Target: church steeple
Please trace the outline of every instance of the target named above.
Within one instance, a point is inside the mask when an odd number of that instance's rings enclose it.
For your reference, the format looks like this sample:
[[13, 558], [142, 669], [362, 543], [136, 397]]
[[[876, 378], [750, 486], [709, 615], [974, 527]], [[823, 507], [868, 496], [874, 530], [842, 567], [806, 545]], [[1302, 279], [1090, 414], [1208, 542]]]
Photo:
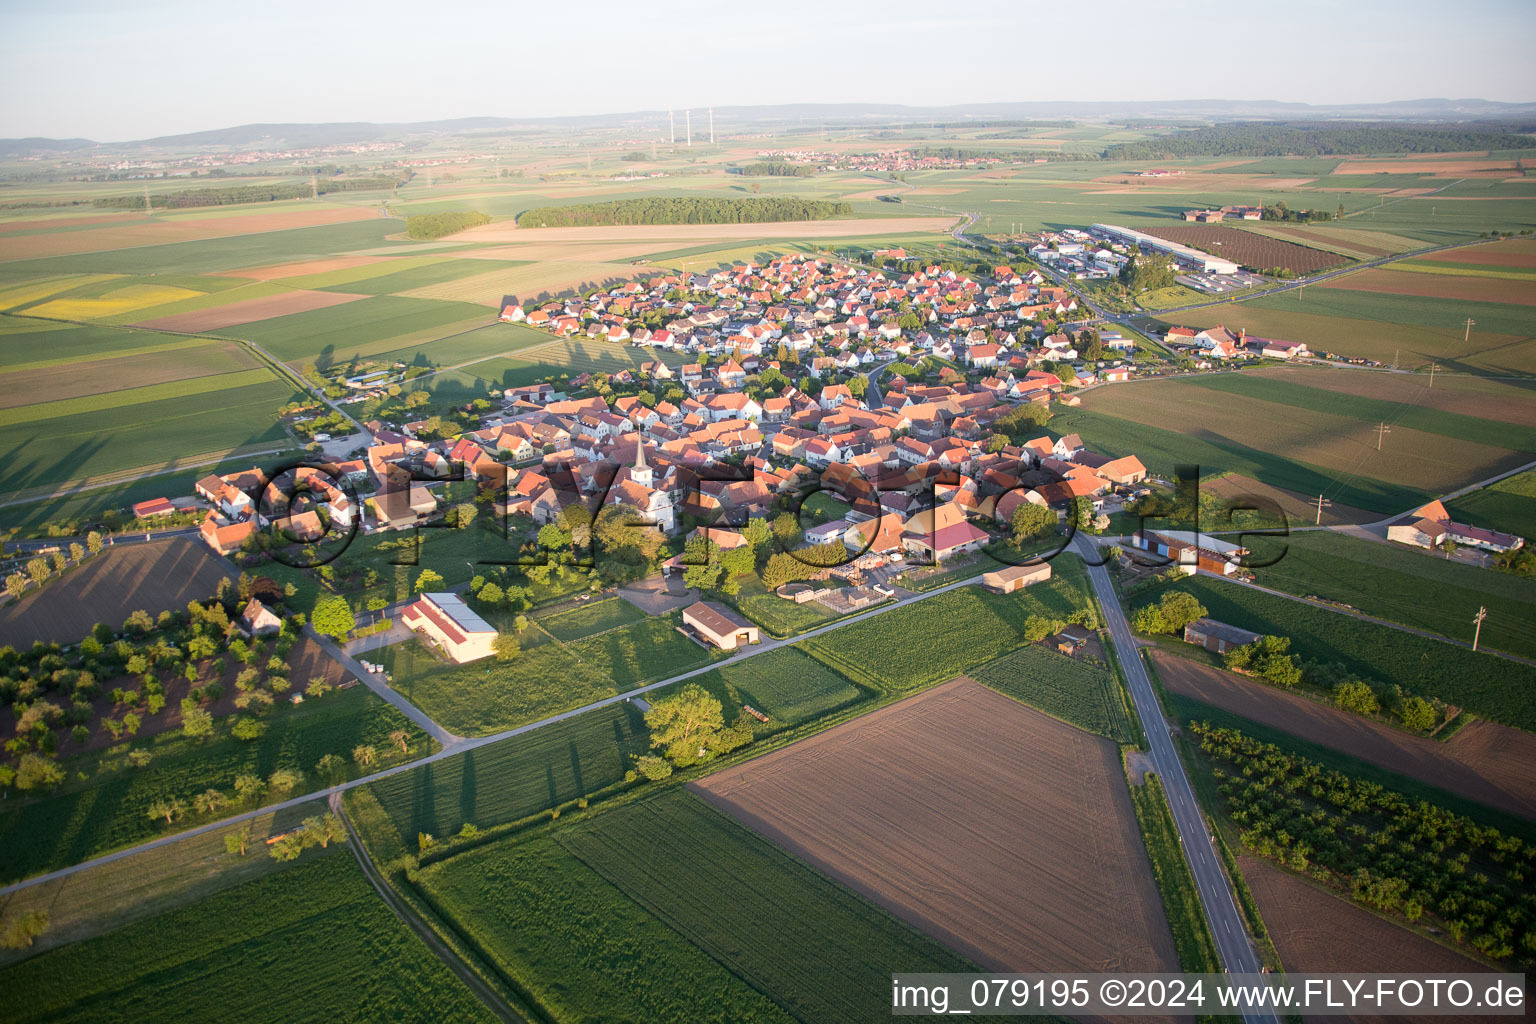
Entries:
[[630, 474], [631, 479], [638, 484], [645, 487], [652, 487], [652, 472], [646, 461], [643, 440], [637, 446], [637, 455]]

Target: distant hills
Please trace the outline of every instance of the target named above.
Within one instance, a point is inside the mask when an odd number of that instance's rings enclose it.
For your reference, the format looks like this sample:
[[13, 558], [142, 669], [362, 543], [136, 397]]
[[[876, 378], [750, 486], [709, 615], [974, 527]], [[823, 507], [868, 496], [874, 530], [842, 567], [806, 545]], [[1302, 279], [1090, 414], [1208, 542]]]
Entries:
[[[717, 128], [778, 125], [835, 126], [931, 121], [948, 123], [1008, 119], [1131, 119], [1154, 122], [1264, 120], [1320, 121], [1381, 120], [1448, 122], [1529, 121], [1536, 118], [1536, 102], [1523, 103], [1439, 98], [1368, 104], [1315, 105], [1289, 102], [1206, 99], [1167, 101], [1022, 101], [933, 106], [857, 103], [796, 104], [714, 107]], [[94, 148], [109, 152], [140, 150], [290, 149], [402, 139], [500, 134], [520, 130], [619, 128], [664, 124], [667, 111], [652, 110], [554, 118], [470, 117], [428, 121], [387, 123], [355, 122], [251, 124], [126, 142], [100, 143], [84, 139], [0, 139], [0, 158], [32, 155], [73, 154]]]

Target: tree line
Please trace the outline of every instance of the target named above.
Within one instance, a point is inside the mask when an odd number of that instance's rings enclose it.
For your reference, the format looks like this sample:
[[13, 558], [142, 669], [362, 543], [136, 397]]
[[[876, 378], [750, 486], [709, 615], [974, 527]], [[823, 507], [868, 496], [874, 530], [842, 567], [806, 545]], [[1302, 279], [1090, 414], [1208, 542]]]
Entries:
[[780, 160], [757, 162], [730, 169], [732, 172], [746, 176], [767, 176], [812, 177], [816, 172], [816, 168], [808, 164], [795, 164]]
[[[168, 192], [150, 193], [151, 208], [177, 209], [276, 201], [303, 198], [337, 192], [396, 189], [400, 183], [395, 177], [375, 177], [321, 180], [313, 185], [307, 181], [295, 181], [267, 184], [188, 189]], [[119, 209], [143, 209], [144, 196], [132, 194], [97, 198], [91, 202], [95, 207]]]
[[1521, 149], [1536, 146], [1536, 139], [1491, 125], [1463, 127], [1361, 123], [1320, 125], [1301, 122], [1243, 122], [1206, 127], [1163, 137], [1110, 146], [1102, 153], [1105, 160], [1152, 160], [1210, 156], [1323, 156], [1368, 153], [1434, 153]]
[[491, 217], [487, 214], [477, 211], [451, 211], [416, 215], [407, 218], [406, 227], [407, 236], [414, 239], [436, 239], [468, 229], [490, 223]]
[[850, 203], [803, 199], [795, 197], [771, 197], [748, 199], [685, 197], [647, 197], [606, 202], [530, 208], [517, 217], [518, 227], [590, 226], [664, 224], [759, 223], [826, 219], [853, 213]]

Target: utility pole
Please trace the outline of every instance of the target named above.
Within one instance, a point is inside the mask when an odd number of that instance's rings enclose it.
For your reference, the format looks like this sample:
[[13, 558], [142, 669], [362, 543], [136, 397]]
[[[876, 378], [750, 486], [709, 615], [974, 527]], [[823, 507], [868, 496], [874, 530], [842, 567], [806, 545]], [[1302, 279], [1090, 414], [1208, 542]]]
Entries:
[[1431, 372], [1428, 387], [1432, 388], [1433, 384], [1434, 375], [1437, 368], [1437, 364], [1432, 362], [1430, 368]]
[[1390, 428], [1384, 422], [1380, 422], [1378, 430], [1378, 451], [1382, 451], [1382, 441], [1385, 433], [1390, 432]]
[[1320, 525], [1322, 511], [1326, 508], [1331, 507], [1332, 502], [1324, 498], [1323, 494], [1319, 494], [1318, 498], [1307, 503], [1315, 506], [1317, 510], [1315, 525]]
[[319, 194], [318, 189], [318, 179], [317, 175], [312, 175], [311, 179], [312, 197], [313, 198], [317, 199]]
[[1392, 367], [1395, 371], [1398, 367], [1400, 349], [1394, 348], [1394, 358], [1392, 363]]
[[1479, 611], [1473, 618], [1473, 622], [1475, 627], [1474, 640], [1472, 646], [1473, 652], [1477, 651], [1480, 638], [1480, 632], [1481, 626], [1486, 618], [1486, 610], [1485, 606], [1480, 606]]
[[1465, 322], [1464, 345], [1469, 344], [1470, 336], [1470, 328], [1475, 324], [1475, 320], [1470, 317]]
[[146, 215], [152, 214], [152, 205], [148, 186], [147, 182], [144, 186], [144, 197], [145, 211]]

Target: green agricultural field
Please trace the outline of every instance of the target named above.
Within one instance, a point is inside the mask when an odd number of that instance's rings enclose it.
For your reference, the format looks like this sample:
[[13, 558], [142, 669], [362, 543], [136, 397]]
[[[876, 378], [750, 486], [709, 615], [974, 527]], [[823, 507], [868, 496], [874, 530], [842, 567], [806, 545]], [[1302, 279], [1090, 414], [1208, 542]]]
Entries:
[[[1257, 632], [1291, 638], [1291, 653], [1326, 665], [1341, 665], [1348, 671], [1370, 681], [1400, 684], [1407, 693], [1438, 698], [1483, 717], [1527, 730], [1536, 729], [1536, 668], [1355, 618], [1230, 583], [1202, 577], [1179, 582], [1177, 589], [1193, 593], [1214, 619]], [[1442, 632], [1471, 640], [1472, 622], [1446, 614]]]
[[1395, 428], [1421, 431], [1494, 447], [1536, 451], [1536, 428], [1416, 405], [1411, 405], [1295, 383], [1270, 377], [1244, 373], [1194, 377], [1187, 384], [1256, 401], [1280, 404], [1308, 412], [1347, 417], [1372, 425], [1384, 422]]
[[0, 1006], [0, 1020], [9, 1023], [131, 1021], [141, 1024], [227, 1019], [235, 1006], [242, 1018], [306, 1024], [391, 1021], [407, 1024], [447, 1020], [490, 1023], [497, 1020], [378, 898], [348, 851], [335, 846], [323, 856], [216, 895], [200, 903], [141, 921], [107, 935], [46, 953], [0, 972], [9, 997]]
[[589, 666], [605, 674], [622, 690], [647, 682], [663, 679], [702, 665], [716, 658], [726, 656], [724, 652], [703, 648], [677, 630], [681, 622], [680, 612], [665, 616], [644, 618], [640, 621], [579, 640], [568, 645], [568, 650]]
[[1221, 436], [1194, 436], [1081, 408], [1061, 409], [1051, 420], [1051, 433], [1079, 433], [1088, 447], [1116, 457], [1135, 453], [1152, 474], [1169, 477], [1176, 465], [1198, 465], [1203, 478], [1229, 473], [1252, 477], [1268, 484], [1306, 494], [1325, 490], [1333, 502], [1375, 512], [1396, 513], [1423, 501], [1430, 496], [1428, 491], [1353, 475], [1341, 479], [1339, 473], [1311, 465], [1259, 447], [1251, 447]]
[[453, 664], [414, 639], [375, 653], [389, 674], [392, 686], [446, 729], [461, 735], [486, 735], [541, 719], [621, 692], [625, 687], [617, 685], [604, 669], [581, 660], [566, 646], [551, 640], [531, 646], [534, 637], [524, 636], [526, 646], [510, 661], [488, 658], [462, 665]]
[[574, 377], [586, 372], [614, 373], [623, 370], [637, 370], [643, 362], [660, 361], [674, 368], [686, 361], [687, 357], [677, 353], [640, 349], [606, 342], [572, 338], [560, 339], [550, 335], [543, 335], [548, 344], [542, 347], [530, 345], [528, 355], [485, 360], [468, 368], [468, 372], [497, 388], [513, 387], [563, 375]]
[[1447, 508], [1459, 521], [1511, 533], [1526, 538], [1528, 543], [1536, 541], [1536, 471], [1529, 471], [1509, 478], [1447, 503]]
[[1135, 739], [1122, 690], [1114, 674], [1108, 670], [1036, 645], [1028, 645], [967, 673], [975, 680], [1061, 720], [1121, 743], [1132, 743]]
[[[275, 708], [266, 715], [272, 724], [258, 740], [242, 741], [229, 735], [233, 717], [216, 718], [213, 736], [196, 741], [175, 730], [120, 745], [105, 752], [80, 755], [62, 762], [67, 779], [56, 791], [36, 796], [13, 795], [0, 806], [0, 882], [8, 882], [81, 862], [102, 853], [150, 840], [168, 831], [165, 822], [148, 817], [148, 807], [157, 801], [179, 799], [188, 804], [188, 815], [175, 824], [176, 831], [199, 822], [190, 810], [191, 798], [213, 787], [232, 795], [235, 776], [248, 772], [266, 777], [279, 767], [302, 771], [306, 777], [296, 792], [307, 792], [331, 781], [316, 774], [315, 765], [328, 753], [345, 759], [339, 778], [360, 774], [351, 760], [355, 745], [372, 744], [386, 761], [395, 756], [389, 736], [395, 729], [409, 732], [409, 757], [420, 757], [430, 752], [431, 741], [399, 712], [361, 686], [302, 703]], [[129, 766], [126, 755], [129, 747], [151, 753], [151, 763], [142, 769]], [[296, 795], [267, 793], [270, 803]]]
[[[412, 268], [407, 268], [349, 283], [323, 287], [319, 290], [376, 295], [395, 294], [483, 273], [490, 266], [496, 266], [497, 262], [478, 259], [453, 259], [449, 258]], [[502, 261], [502, 265], [520, 265], [520, 261]]]
[[395, 342], [421, 333], [437, 338], [491, 319], [488, 310], [477, 305], [388, 296], [376, 296], [337, 306], [282, 316], [212, 332], [220, 335], [251, 340], [283, 361], [306, 364], [321, 358], [335, 363], [357, 355], [372, 355], [399, 347]]
[[[892, 970], [960, 970], [965, 962], [772, 846], [686, 792], [675, 790], [556, 832], [558, 842], [632, 898], [801, 1019], [864, 1021], [878, 1003], [876, 977]], [[721, 916], [720, 909], [726, 902], [746, 912]], [[624, 853], [638, 848], [651, 851], [643, 861]]]
[[380, 218], [369, 220], [208, 239], [11, 261], [0, 264], [0, 285], [26, 278], [73, 273], [200, 275], [327, 256], [367, 247], [402, 247], [408, 243], [389, 243], [386, 236], [402, 231], [402, 221]]
[[675, 789], [553, 833], [560, 845], [646, 910], [801, 1021], [866, 1022], [887, 1011], [890, 972], [959, 971], [971, 969], [966, 961], [808, 867], [685, 791]]
[[[546, 1020], [687, 1021], [697, 1024], [791, 1024], [795, 1020], [749, 984], [583, 864], [549, 837], [518, 841], [506, 840], [465, 852], [422, 870], [416, 883], [421, 894], [498, 975], [509, 990]], [[733, 910], [741, 894], [738, 889], [729, 903], [715, 908], [724, 920], [746, 920]]]
[[649, 744], [643, 718], [635, 704], [620, 702], [474, 750], [437, 761], [348, 792], [348, 809], [375, 858], [386, 863], [407, 852], [415, 854], [420, 832], [447, 839], [469, 823], [483, 829], [518, 821], [621, 783], [633, 764], [631, 756], [648, 752]]
[[1091, 603], [1082, 586], [1080, 564], [1070, 557], [1055, 560], [1053, 580], [1011, 595], [998, 595], [967, 586], [818, 636], [798, 646], [851, 678], [890, 693], [906, 693], [954, 677], [1023, 645], [1023, 625], [1031, 615], [1065, 619], [1074, 609]]
[[[247, 447], [284, 447], [288, 439], [276, 417], [277, 408], [297, 397], [292, 386], [268, 372], [266, 381], [182, 397], [169, 397], [113, 408], [95, 416], [59, 415], [6, 426], [0, 433], [0, 490], [7, 493], [142, 467], [155, 470], [174, 460], [202, 454], [222, 455]], [[32, 407], [39, 414], [46, 407]]]
[[[482, 313], [482, 323], [438, 339], [421, 341], [398, 349], [375, 353], [371, 357], [381, 361], [397, 361], [417, 365], [449, 366], [480, 360], [504, 356], [549, 344], [555, 340], [552, 336], [520, 324], [483, 323], [488, 317]], [[441, 377], [432, 377], [423, 382], [430, 390], [437, 391]]]
[[[0, 930], [25, 913], [43, 911], [49, 916], [48, 928], [27, 951], [0, 950], [0, 966], [17, 962], [42, 951], [104, 934], [129, 923], [193, 903], [207, 896], [284, 869], [289, 865], [262, 854], [234, 857], [226, 851], [225, 840], [239, 825], [192, 836], [48, 881], [34, 884], [0, 897]], [[248, 818], [251, 842], [247, 850], [263, 851], [265, 840], [296, 828], [305, 818], [326, 813], [325, 801], [317, 800]], [[300, 856], [306, 859], [323, 855], [314, 847]]]
[[537, 618], [538, 624], [559, 641], [568, 642], [621, 626], [625, 626], [645, 618], [646, 614], [627, 600], [615, 597], [560, 610]]
[[1283, 547], [1284, 555], [1275, 566], [1256, 570], [1257, 583], [1301, 596], [1314, 596], [1347, 604], [1362, 612], [1403, 624], [1460, 638], [1479, 606], [1486, 606], [1489, 614], [1481, 635], [1481, 645], [1536, 659], [1536, 581], [1447, 560], [1429, 552], [1364, 540], [1332, 532], [1305, 532], [1281, 539], [1255, 538], [1249, 542], [1257, 558], [1267, 558]]
[[203, 340], [184, 338], [147, 331], [128, 331], [107, 327], [58, 324], [18, 317], [0, 317], [0, 372], [17, 372], [52, 366], [113, 359], [118, 357], [196, 348], [206, 344]]
[[[794, 647], [785, 647], [763, 654], [744, 662], [724, 665], [678, 685], [701, 685], [721, 700], [727, 722], [733, 721], [746, 704], [769, 716], [767, 724], [752, 720], [754, 734], [764, 736], [815, 719], [868, 698], [868, 693], [822, 663]], [[648, 696], [653, 700], [666, 696], [674, 688], [668, 687]]]
[[772, 637], [783, 638], [826, 624], [837, 617], [833, 611], [819, 602], [796, 603], [778, 596], [773, 591], [767, 590], [756, 576], [746, 577], [740, 592], [727, 600], [741, 615], [756, 623]]
[[1490, 333], [1529, 339], [1534, 334], [1531, 309], [1516, 303], [1495, 303], [1456, 299], [1393, 294], [1337, 288], [1315, 287], [1306, 289], [1304, 299], [1293, 292], [1268, 295], [1249, 300], [1245, 304], [1256, 308], [1304, 312], [1317, 315], [1453, 330], [1461, 337], [1466, 318], [1471, 317], [1477, 322], [1473, 334]]

